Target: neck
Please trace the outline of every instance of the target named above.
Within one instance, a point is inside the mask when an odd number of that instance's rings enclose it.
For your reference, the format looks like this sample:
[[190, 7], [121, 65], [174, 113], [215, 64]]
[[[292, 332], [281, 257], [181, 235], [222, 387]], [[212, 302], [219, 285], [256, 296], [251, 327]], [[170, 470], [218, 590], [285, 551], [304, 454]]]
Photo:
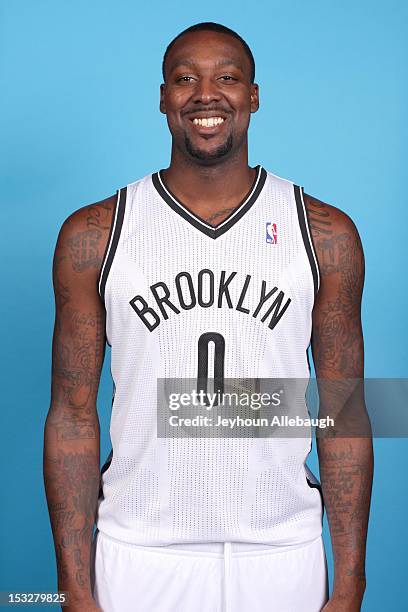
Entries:
[[170, 167], [162, 172], [162, 176], [168, 188], [181, 201], [192, 210], [204, 216], [230, 205], [236, 206], [245, 196], [249, 190], [255, 178], [255, 170], [248, 165], [247, 148], [238, 156], [219, 161], [213, 164], [201, 164], [197, 161], [191, 160], [182, 155], [173, 147]]

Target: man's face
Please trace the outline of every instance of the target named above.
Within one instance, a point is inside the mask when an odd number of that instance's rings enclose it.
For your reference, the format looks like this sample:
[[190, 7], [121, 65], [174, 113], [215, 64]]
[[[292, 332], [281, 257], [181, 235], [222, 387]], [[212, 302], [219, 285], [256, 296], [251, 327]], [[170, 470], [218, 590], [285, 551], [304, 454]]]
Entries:
[[173, 138], [173, 145], [185, 155], [203, 163], [213, 163], [235, 153], [245, 144], [251, 113], [256, 111], [259, 105], [257, 84], [251, 84], [251, 64], [240, 42], [232, 36], [210, 31], [202, 31], [185, 34], [177, 41], [168, 54], [165, 67], [166, 83], [161, 85], [160, 96], [160, 110], [167, 115], [167, 122]]

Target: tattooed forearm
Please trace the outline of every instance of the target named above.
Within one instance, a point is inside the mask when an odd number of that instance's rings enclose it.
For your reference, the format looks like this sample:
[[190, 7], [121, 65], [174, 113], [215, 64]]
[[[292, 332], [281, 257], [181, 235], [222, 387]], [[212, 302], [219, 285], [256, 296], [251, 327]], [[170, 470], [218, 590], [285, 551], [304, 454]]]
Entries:
[[[44, 463], [44, 476], [48, 505], [56, 552], [58, 576], [58, 585], [61, 590], [68, 590], [73, 597], [80, 598], [83, 592], [88, 597], [91, 591], [89, 562], [93, 527], [95, 519], [100, 482], [99, 457], [99, 424], [97, 415], [84, 416], [70, 415], [70, 409], [56, 404], [50, 409], [45, 426]], [[78, 563], [80, 559], [88, 559], [87, 565]]]
[[329, 523], [332, 542], [335, 567], [335, 590], [340, 591], [347, 587], [347, 579], [355, 579], [363, 591], [365, 584], [365, 554], [372, 481], [372, 447], [370, 439], [344, 438], [335, 439], [318, 439], [318, 448], [321, 480], [323, 495]]
[[44, 460], [44, 475], [47, 491], [48, 504], [55, 544], [59, 579], [59, 588], [64, 588], [76, 593], [78, 586], [90, 592], [89, 562], [87, 566], [82, 562], [81, 557], [89, 558], [92, 533], [99, 487], [99, 453], [85, 447], [83, 451], [71, 452], [61, 450], [61, 445], [56, 445], [53, 439], [52, 427], [46, 427], [46, 450]]

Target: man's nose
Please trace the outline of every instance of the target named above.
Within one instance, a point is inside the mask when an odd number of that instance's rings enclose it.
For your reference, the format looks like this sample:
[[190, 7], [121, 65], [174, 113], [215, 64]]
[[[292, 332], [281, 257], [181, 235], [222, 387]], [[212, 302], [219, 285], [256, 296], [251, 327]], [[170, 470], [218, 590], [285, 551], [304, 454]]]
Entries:
[[217, 83], [215, 80], [208, 77], [201, 77], [197, 83], [194, 91], [193, 100], [197, 102], [202, 102], [203, 104], [207, 104], [215, 100], [219, 100], [221, 96]]

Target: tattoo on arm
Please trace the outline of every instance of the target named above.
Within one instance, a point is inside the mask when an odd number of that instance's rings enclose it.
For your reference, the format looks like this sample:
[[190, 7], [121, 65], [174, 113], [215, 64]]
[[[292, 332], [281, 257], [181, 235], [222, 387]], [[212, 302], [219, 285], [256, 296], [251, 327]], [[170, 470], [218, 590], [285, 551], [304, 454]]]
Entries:
[[365, 574], [364, 565], [364, 559], [371, 492], [372, 476], [370, 467], [371, 461], [371, 446], [369, 440], [351, 439], [347, 440], [343, 439], [336, 440], [324, 439], [318, 441], [320, 469], [333, 546], [334, 559], [342, 564], [344, 575], [349, 577], [364, 578]]
[[362, 380], [364, 373], [364, 356], [360, 309], [364, 278], [364, 257], [359, 236], [352, 222], [340, 211], [307, 195], [305, 201], [313, 240], [321, 274], [321, 285], [315, 303], [313, 314], [312, 351], [319, 386], [320, 406], [327, 414], [342, 410], [346, 427], [339, 438], [322, 437], [317, 440], [322, 488], [330, 528], [335, 564], [335, 591], [346, 593], [345, 580], [353, 580], [359, 584], [359, 595], [364, 591], [365, 579], [365, 552], [372, 479], [372, 447], [371, 438], [346, 438], [349, 417], [365, 413], [364, 396], [357, 389], [353, 394], [353, 381]]
[[87, 217], [86, 224], [89, 229], [96, 228], [102, 230], [109, 231], [111, 226], [112, 210], [112, 206], [102, 203], [97, 206], [92, 205], [87, 208]]
[[89, 404], [96, 395], [99, 381], [99, 369], [101, 358], [101, 340], [103, 333], [103, 316], [97, 313], [86, 313], [66, 306], [64, 315], [65, 325], [70, 327], [70, 342], [65, 342], [58, 325], [56, 329], [53, 351], [54, 365], [53, 388], [53, 395], [56, 403], [72, 409], [85, 408], [85, 415], [90, 413]]
[[49, 511], [54, 538], [60, 588], [67, 587], [78, 596], [89, 598], [90, 585], [89, 564], [91, 541], [100, 483], [99, 446], [99, 422], [96, 410], [96, 400], [105, 349], [105, 313], [97, 292], [97, 275], [102, 253], [105, 248], [114, 205], [97, 206], [82, 209], [74, 219], [70, 217], [63, 226], [55, 251], [53, 271], [56, 311], [53, 341], [51, 403], [45, 426], [44, 455], [44, 477]]
[[323, 283], [329, 284], [335, 280], [336, 290], [326, 294], [319, 304], [313, 320], [313, 358], [328, 377], [330, 373], [337, 377], [347, 378], [363, 376], [363, 355], [360, 310], [362, 292], [364, 280], [364, 259], [360, 239], [354, 227], [344, 231], [335, 232], [330, 208], [317, 200], [308, 197], [306, 201], [309, 221]]
[[95, 502], [99, 486], [99, 462], [94, 452], [85, 450], [84, 452], [66, 452], [59, 450], [56, 458], [51, 458], [46, 466], [45, 475], [47, 481], [48, 495], [48, 503], [52, 526], [56, 541], [56, 550], [57, 566], [60, 580], [68, 580], [72, 575], [72, 566], [76, 567], [75, 574], [76, 584], [81, 587], [86, 585], [85, 573], [89, 568], [85, 568], [81, 560], [81, 547], [85, 546], [85, 550], [89, 550], [94, 521]]
[[310, 228], [315, 239], [319, 238], [321, 236], [329, 236], [333, 234], [332, 225], [329, 212], [325, 204], [307, 195], [306, 203], [308, 219]]
[[69, 239], [70, 255], [74, 270], [80, 272], [89, 267], [96, 268], [100, 268], [101, 264], [101, 259], [99, 255], [99, 244], [102, 234], [98, 229], [90, 229], [83, 232], [78, 232], [76, 235]]

